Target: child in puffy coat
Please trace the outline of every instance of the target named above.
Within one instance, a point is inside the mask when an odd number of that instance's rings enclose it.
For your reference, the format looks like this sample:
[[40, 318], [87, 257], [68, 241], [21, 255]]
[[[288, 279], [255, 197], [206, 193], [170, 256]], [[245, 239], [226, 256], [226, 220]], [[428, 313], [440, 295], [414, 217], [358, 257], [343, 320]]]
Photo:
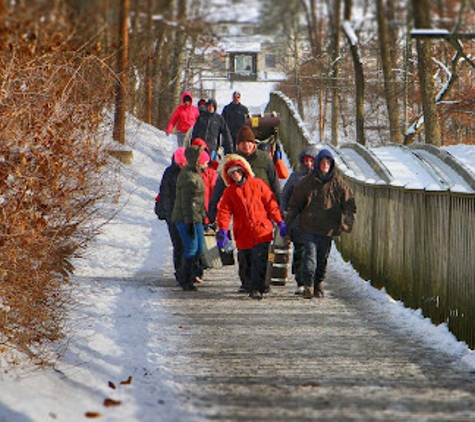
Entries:
[[219, 228], [218, 235], [218, 247], [222, 248], [229, 239], [229, 231], [232, 218], [233, 224], [233, 233], [235, 242], [240, 255], [239, 263], [240, 267], [239, 271], [246, 274], [246, 278], [249, 282], [250, 297], [257, 299], [262, 299], [262, 295], [265, 291], [265, 279], [268, 257], [269, 244], [273, 238], [274, 226], [273, 221], [279, 226], [281, 235], [286, 236], [286, 226], [283, 220], [276, 197], [268, 185], [262, 180], [255, 177], [249, 163], [242, 157], [236, 154], [229, 154], [225, 158], [221, 171], [221, 175], [227, 186], [218, 205], [217, 217], [216, 221]]

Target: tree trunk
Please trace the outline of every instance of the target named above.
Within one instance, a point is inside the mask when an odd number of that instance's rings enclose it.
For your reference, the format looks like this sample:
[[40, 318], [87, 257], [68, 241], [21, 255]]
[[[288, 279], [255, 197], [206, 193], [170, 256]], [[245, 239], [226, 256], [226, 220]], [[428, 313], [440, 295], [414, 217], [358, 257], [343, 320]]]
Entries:
[[333, 7], [332, 8], [333, 12], [332, 19], [330, 19], [330, 23], [332, 30], [332, 72], [331, 91], [332, 101], [331, 124], [331, 141], [333, 145], [337, 146], [339, 142], [339, 111], [340, 107], [339, 96], [339, 70], [340, 50], [339, 46], [340, 42], [341, 12], [341, 0], [332, 0]]
[[[440, 130], [433, 78], [433, 69], [431, 53], [431, 43], [429, 38], [417, 38], [416, 42], [418, 58], [418, 71], [421, 88], [422, 107], [424, 115], [425, 137], [425, 142], [432, 145], [440, 146], [441, 142]], [[414, 27], [417, 29], [430, 29], [429, 14], [429, 5], [427, 0], [412, 0], [412, 4], [414, 17]]]
[[393, 74], [393, 69], [391, 57], [391, 43], [383, 0], [376, 0], [378, 28], [380, 51], [384, 81], [384, 89], [390, 129], [390, 141], [396, 143], [402, 143], [403, 139], [400, 124], [399, 106], [395, 88], [396, 84]]
[[[172, 78], [171, 91], [174, 99], [180, 103], [181, 95], [183, 88], [183, 81], [184, 59], [186, 52], [185, 48], [186, 46], [186, 32], [182, 29], [178, 29], [175, 33], [173, 53], [171, 66], [172, 72], [171, 76]], [[187, 15], [187, 0], [178, 0], [177, 11], [177, 15], [176, 19], [178, 23], [182, 24], [186, 21]]]
[[121, 0], [121, 5], [119, 23], [119, 49], [117, 57], [117, 72], [116, 95], [116, 103], [114, 125], [113, 138], [120, 143], [125, 144], [125, 123], [126, 101], [128, 74], [128, 17], [130, 9], [130, 0]]
[[357, 142], [365, 146], [364, 117], [364, 92], [365, 84], [363, 68], [358, 48], [356, 35], [350, 25], [352, 6], [352, 0], [345, 0], [344, 14], [344, 18], [346, 25], [344, 31], [349, 43], [354, 66], [356, 97], [356, 132]]
[[147, 5], [147, 34], [149, 38], [147, 44], [147, 50], [148, 48], [146, 71], [145, 94], [146, 98], [145, 105], [145, 119], [146, 123], [151, 124], [152, 122], [152, 109], [153, 89], [153, 43], [155, 38], [153, 28], [153, 0], [148, 0]]

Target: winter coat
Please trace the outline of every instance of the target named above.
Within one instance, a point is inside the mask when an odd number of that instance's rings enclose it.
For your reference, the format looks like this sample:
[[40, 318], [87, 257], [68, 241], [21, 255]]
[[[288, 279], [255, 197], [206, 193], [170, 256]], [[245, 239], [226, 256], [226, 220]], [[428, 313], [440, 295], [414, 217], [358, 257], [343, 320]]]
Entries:
[[[317, 156], [312, 173], [304, 177], [294, 190], [289, 202], [286, 218], [287, 226], [291, 226], [294, 219], [300, 216], [300, 223], [299, 227], [301, 231], [324, 236], [338, 236], [343, 231], [351, 231], [356, 212], [356, 206], [354, 196], [351, 189], [340, 176], [335, 173], [335, 166], [333, 157], [329, 151], [324, 148]], [[318, 168], [318, 164], [323, 157], [329, 158], [332, 164], [326, 176], [322, 176]]]
[[235, 141], [237, 132], [244, 126], [246, 116], [250, 113], [247, 107], [240, 103], [231, 102], [223, 108], [222, 114], [227, 124], [233, 140]]
[[[299, 166], [290, 176], [287, 180], [282, 190], [280, 205], [284, 218], [286, 215], [289, 201], [295, 188], [305, 176], [311, 173], [312, 169], [307, 168], [303, 163], [303, 158], [306, 156], [316, 157], [318, 151], [315, 146], [309, 146], [300, 152], [298, 158]], [[300, 232], [299, 228], [300, 222], [300, 218], [298, 217], [293, 220], [292, 224], [288, 227], [288, 231], [293, 242], [300, 242]]]
[[[201, 175], [205, 185], [205, 208], [208, 213], [211, 196], [216, 184], [216, 181], [218, 176], [218, 172], [214, 169], [209, 167], [201, 173]], [[204, 223], [209, 224], [209, 220], [207, 216]]]
[[303, 158], [306, 156], [316, 157], [318, 153], [317, 147], [313, 146], [309, 146], [302, 150], [299, 155], [298, 160], [299, 166], [290, 176], [287, 180], [282, 190], [280, 205], [283, 212], [287, 212], [288, 203], [295, 187], [297, 186], [303, 177], [309, 174], [312, 170], [307, 168], [303, 163]]
[[186, 133], [191, 127], [193, 127], [200, 113], [197, 107], [192, 104], [188, 105], [183, 102], [185, 96], [189, 96], [193, 100], [190, 92], [186, 91], [182, 93], [182, 104], [177, 107], [174, 111], [166, 128], [166, 132], [167, 134], [171, 133], [176, 124], [178, 132]]
[[[245, 159], [250, 165], [255, 176], [268, 184], [279, 202], [281, 189], [279, 180], [276, 173], [275, 166], [268, 153], [257, 149], [254, 153], [249, 156], [246, 156], [238, 150], [234, 153]], [[225, 188], [225, 183], [221, 176], [217, 181], [211, 197], [208, 214], [210, 220], [214, 221], [217, 209], [217, 205], [222, 195]]]
[[157, 216], [161, 220], [165, 220], [168, 222], [172, 222], [172, 214], [175, 201], [176, 185], [178, 176], [181, 170], [179, 166], [175, 163], [173, 163], [168, 167], [166, 168], [163, 174], [159, 190], [159, 200], [157, 204], [156, 211]]
[[[217, 218], [217, 224], [220, 229], [229, 230], [232, 219], [233, 223], [233, 233], [237, 248], [241, 250], [250, 249], [260, 243], [272, 241], [274, 228], [273, 221], [278, 224], [283, 220], [275, 195], [266, 183], [255, 177], [249, 163], [243, 158], [235, 153], [225, 157], [225, 161], [221, 171], [221, 176], [227, 186], [218, 205]], [[227, 172], [230, 166], [238, 165], [243, 169], [246, 181], [239, 185], [233, 182]]]
[[172, 215], [172, 219], [173, 223], [182, 222], [189, 223], [193, 222], [202, 224], [206, 215], [205, 204], [205, 187], [198, 162], [198, 160], [204, 147], [191, 146], [186, 149], [185, 154], [188, 163], [181, 171], [177, 179], [176, 188], [176, 197]]
[[192, 139], [199, 138], [205, 140], [211, 152], [212, 151], [217, 151], [218, 147], [223, 146], [225, 155], [233, 151], [232, 141], [229, 129], [222, 115], [215, 112], [211, 113], [207, 110], [201, 112], [194, 125], [192, 133]]

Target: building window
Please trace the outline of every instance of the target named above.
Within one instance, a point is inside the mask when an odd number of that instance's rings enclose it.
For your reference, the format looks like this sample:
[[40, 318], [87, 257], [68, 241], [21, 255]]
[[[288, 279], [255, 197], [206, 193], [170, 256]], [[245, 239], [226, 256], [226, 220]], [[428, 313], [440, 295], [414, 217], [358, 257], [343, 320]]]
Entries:
[[253, 73], [253, 56], [249, 55], [241, 54], [239, 54], [234, 56], [234, 70], [236, 73], [243, 74], [248, 74]]
[[265, 67], [268, 68], [276, 68], [276, 55], [274, 54], [266, 54], [265, 57]]

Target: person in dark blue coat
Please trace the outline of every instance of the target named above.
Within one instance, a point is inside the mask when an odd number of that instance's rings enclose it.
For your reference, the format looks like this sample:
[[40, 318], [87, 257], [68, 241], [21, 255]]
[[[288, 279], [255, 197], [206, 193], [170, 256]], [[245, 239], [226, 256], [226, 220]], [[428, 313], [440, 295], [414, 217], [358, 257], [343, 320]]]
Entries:
[[163, 174], [155, 204], [155, 212], [159, 220], [166, 221], [173, 248], [173, 260], [175, 280], [180, 284], [181, 277], [182, 261], [184, 250], [183, 243], [176, 227], [172, 222], [172, 214], [175, 201], [176, 193], [175, 187], [181, 170], [187, 163], [185, 155], [185, 147], [179, 147], [173, 154], [171, 165], [166, 168]]
[[[303, 177], [311, 173], [314, 165], [315, 157], [318, 153], [316, 146], [309, 146], [300, 152], [298, 159], [299, 163], [298, 167], [290, 176], [283, 187], [280, 204], [283, 215], [286, 215], [288, 204], [295, 187], [299, 184]], [[300, 220], [297, 218], [289, 229], [289, 234], [294, 245], [294, 249], [292, 265], [292, 272], [295, 276], [295, 280], [297, 284], [297, 288], [294, 294], [303, 294], [304, 290], [304, 286], [301, 277], [301, 266], [304, 246], [300, 239], [300, 234], [298, 221]]]
[[245, 125], [246, 116], [250, 113], [247, 107], [241, 103], [241, 96], [240, 92], [236, 91], [233, 94], [232, 102], [231, 102], [223, 108], [222, 115], [227, 123], [233, 142], [233, 146], [236, 150], [236, 136], [239, 130]]

